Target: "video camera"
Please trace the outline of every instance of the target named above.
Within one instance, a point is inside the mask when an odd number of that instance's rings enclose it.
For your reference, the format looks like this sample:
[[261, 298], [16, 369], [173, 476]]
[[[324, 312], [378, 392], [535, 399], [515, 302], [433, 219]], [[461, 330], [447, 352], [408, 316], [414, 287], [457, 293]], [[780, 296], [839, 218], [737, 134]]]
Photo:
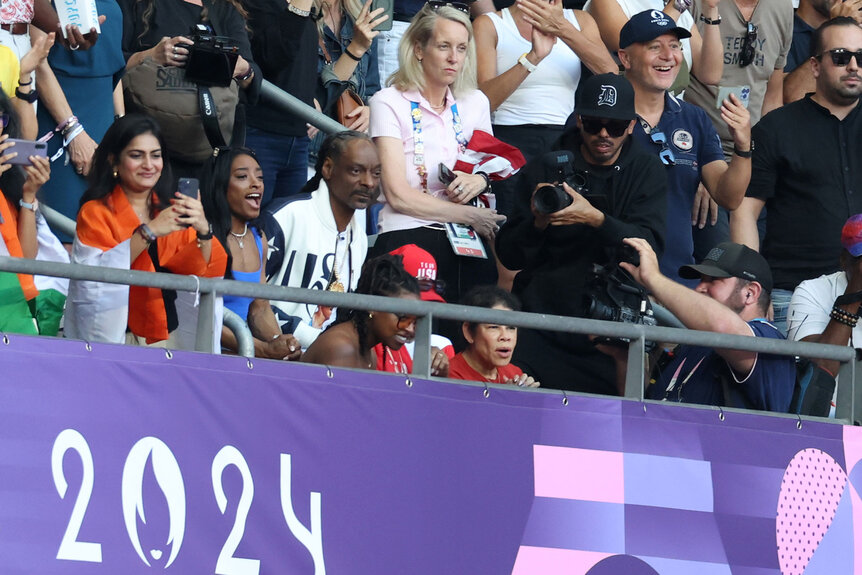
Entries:
[[[638, 252], [630, 246], [625, 245], [616, 249], [610, 263], [603, 266], [595, 263], [584, 292], [584, 317], [601, 320], [654, 326], [658, 323], [654, 315], [652, 306], [645, 289], [625, 270], [618, 265], [622, 260], [637, 266], [640, 262]], [[625, 345], [629, 343], [628, 338], [597, 338], [594, 342], [615, 345]], [[647, 341], [646, 346], [647, 351], [652, 349], [656, 343]]]
[[189, 57], [186, 67], [185, 76], [186, 80], [205, 86], [219, 86], [226, 87], [230, 85], [237, 60], [239, 56], [239, 48], [238, 43], [229, 37], [217, 36], [208, 24], [196, 24], [191, 29], [190, 35], [194, 45], [184, 45], [189, 51]]
[[553, 184], [545, 185], [537, 189], [534, 196], [534, 204], [537, 211], [544, 214], [549, 214], [557, 212], [569, 206], [573, 202], [572, 198], [563, 188], [561, 183], [565, 182], [578, 193], [585, 196], [589, 194], [589, 184], [586, 172], [579, 170], [574, 170], [573, 165], [574, 156], [572, 152], [567, 150], [561, 150], [548, 153], [543, 158], [543, 164], [545, 172], [545, 180], [556, 182]]

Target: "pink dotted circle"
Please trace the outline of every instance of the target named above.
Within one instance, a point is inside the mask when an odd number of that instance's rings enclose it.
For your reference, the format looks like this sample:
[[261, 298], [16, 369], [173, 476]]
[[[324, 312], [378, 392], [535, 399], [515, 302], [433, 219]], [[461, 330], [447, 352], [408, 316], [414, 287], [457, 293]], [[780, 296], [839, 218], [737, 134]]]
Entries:
[[783, 575], [802, 575], [831, 524], [848, 481], [846, 473], [830, 455], [818, 449], [809, 448], [798, 452], [789, 463], [783, 477], [778, 501], [776, 525], [776, 536], [780, 567]]

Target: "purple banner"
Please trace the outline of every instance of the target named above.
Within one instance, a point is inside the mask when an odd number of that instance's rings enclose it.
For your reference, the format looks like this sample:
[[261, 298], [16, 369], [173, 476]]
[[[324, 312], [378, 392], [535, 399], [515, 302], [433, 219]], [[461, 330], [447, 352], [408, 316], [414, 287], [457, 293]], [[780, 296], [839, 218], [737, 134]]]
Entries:
[[0, 344], [0, 558], [3, 573], [133, 574], [160, 571], [194, 574], [521, 574], [801, 575], [861, 573], [862, 526], [862, 433], [856, 428], [770, 417], [664, 405], [490, 387], [439, 382], [313, 366], [145, 349], [8, 335]]

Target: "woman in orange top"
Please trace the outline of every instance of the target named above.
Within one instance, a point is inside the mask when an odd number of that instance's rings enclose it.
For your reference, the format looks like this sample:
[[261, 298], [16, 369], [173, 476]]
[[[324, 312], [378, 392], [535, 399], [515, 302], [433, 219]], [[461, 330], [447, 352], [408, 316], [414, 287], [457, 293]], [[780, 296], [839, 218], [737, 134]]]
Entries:
[[[107, 131], [96, 153], [90, 177], [90, 186], [82, 198], [82, 206], [77, 219], [77, 237], [73, 245], [72, 260], [76, 263], [148, 271], [160, 271], [219, 278], [224, 276], [227, 257], [222, 245], [212, 239], [212, 232], [198, 197], [188, 197], [170, 189], [171, 177], [169, 164], [164, 156], [165, 145], [158, 124], [147, 115], [131, 114], [117, 120]], [[181, 323], [187, 325], [191, 318], [182, 316], [186, 306], [178, 306], [180, 293], [137, 285], [130, 287], [93, 282], [73, 281], [70, 286], [66, 317], [67, 335], [88, 340], [149, 344], [168, 341]], [[188, 347], [172, 337], [170, 347]]]

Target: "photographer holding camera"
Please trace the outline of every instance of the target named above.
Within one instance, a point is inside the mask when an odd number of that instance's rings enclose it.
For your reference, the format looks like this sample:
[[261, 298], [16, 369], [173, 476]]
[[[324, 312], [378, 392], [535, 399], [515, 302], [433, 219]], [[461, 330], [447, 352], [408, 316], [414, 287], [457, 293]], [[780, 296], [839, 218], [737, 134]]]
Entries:
[[[663, 248], [667, 182], [662, 164], [655, 154], [649, 154], [633, 144], [630, 136], [635, 125], [634, 92], [627, 79], [613, 74], [601, 74], [583, 81], [578, 93], [575, 116], [577, 128], [566, 129], [554, 151], [527, 164], [519, 183], [519, 192], [513, 216], [497, 235], [497, 255], [507, 268], [523, 270], [516, 276], [512, 290], [523, 302], [525, 311], [579, 317], [586, 316], [585, 294], [588, 280], [594, 264], [605, 264], [611, 261], [610, 253], [620, 245], [624, 237], [643, 237], [659, 251]], [[617, 395], [613, 361], [596, 349], [585, 335], [524, 329], [512, 361], [546, 387], [576, 391]]]
[[[691, 329], [736, 335], [785, 339], [776, 327], [766, 319], [773, 285], [771, 271], [765, 259], [755, 251], [741, 244], [726, 242], [714, 247], [700, 265], [683, 265], [678, 272], [684, 279], [700, 279], [698, 286], [693, 290], [663, 275], [659, 269], [657, 256], [648, 243], [639, 238], [627, 238], [624, 242], [637, 250], [640, 264], [621, 263], [620, 267], [626, 270], [687, 327]], [[646, 398], [659, 400], [785, 412], [789, 409], [796, 376], [794, 358], [748, 351], [682, 345], [673, 350], [671, 362], [663, 367], [657, 381], [647, 389]], [[620, 362], [625, 362], [626, 356], [622, 348], [604, 348]]]

